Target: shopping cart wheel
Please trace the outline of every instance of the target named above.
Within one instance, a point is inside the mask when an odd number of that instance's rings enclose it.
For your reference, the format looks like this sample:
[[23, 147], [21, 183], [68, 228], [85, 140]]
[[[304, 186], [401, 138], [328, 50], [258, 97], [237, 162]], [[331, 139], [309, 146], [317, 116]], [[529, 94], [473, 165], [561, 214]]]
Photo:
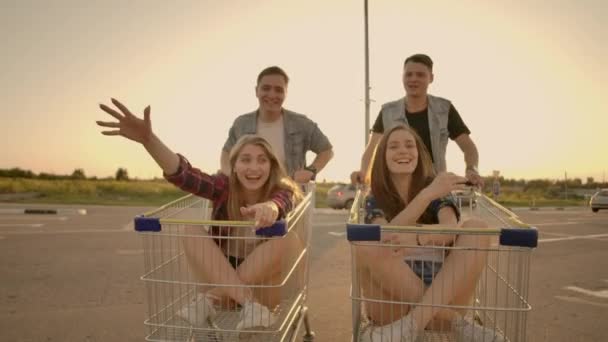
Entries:
[[301, 315], [303, 315], [303, 320], [305, 329], [305, 333], [303, 337], [303, 342], [313, 342], [315, 338], [315, 333], [311, 330], [310, 325], [308, 318], [308, 313], [307, 315], [308, 308], [304, 306], [301, 310]]

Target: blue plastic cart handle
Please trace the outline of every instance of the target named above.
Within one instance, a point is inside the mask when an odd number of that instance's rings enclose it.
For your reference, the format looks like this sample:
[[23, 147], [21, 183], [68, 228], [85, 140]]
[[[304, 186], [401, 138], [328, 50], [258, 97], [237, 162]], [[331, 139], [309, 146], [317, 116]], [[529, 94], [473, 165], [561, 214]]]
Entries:
[[278, 236], [283, 236], [287, 233], [286, 224], [285, 220], [278, 220], [280, 221], [276, 221], [273, 225], [256, 230], [256, 235], [261, 236], [269, 237]]
[[142, 232], [157, 232], [161, 231], [160, 218], [139, 216], [134, 219], [134, 225], [135, 231]]
[[[508, 228], [500, 230], [500, 245], [507, 246], [530, 247], [532, 248], [537, 247], [538, 239], [538, 231], [533, 228]], [[381, 225], [365, 224], [347, 224], [347, 237], [348, 241], [380, 241], [381, 237]]]

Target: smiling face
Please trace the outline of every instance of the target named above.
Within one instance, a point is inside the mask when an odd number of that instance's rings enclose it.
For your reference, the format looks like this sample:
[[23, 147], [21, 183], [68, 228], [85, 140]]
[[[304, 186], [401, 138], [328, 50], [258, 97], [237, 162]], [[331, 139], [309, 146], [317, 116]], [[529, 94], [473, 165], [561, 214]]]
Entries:
[[242, 186], [244, 190], [251, 191], [256, 191], [261, 189], [267, 181], [270, 175], [271, 163], [269, 156], [261, 146], [252, 144], [246, 144], [240, 151], [236, 158], [233, 168], [239, 182]]
[[286, 96], [287, 86], [287, 81], [282, 75], [276, 74], [262, 76], [256, 87], [256, 97], [258, 98], [260, 111], [267, 113], [276, 113], [282, 111], [282, 106]]
[[385, 155], [387, 168], [391, 174], [412, 174], [415, 170], [418, 164], [418, 150], [415, 137], [409, 132], [405, 130], [395, 130], [387, 139], [386, 151], [386, 155]]
[[418, 97], [427, 96], [428, 88], [434, 77], [430, 69], [425, 64], [410, 61], [404, 65], [403, 76], [403, 84], [408, 96]]

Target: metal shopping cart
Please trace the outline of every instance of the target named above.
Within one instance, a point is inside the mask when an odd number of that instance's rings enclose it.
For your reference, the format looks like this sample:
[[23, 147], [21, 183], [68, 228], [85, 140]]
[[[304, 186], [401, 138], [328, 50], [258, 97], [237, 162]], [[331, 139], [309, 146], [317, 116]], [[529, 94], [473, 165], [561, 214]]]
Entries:
[[[308, 266], [312, 211], [314, 207], [314, 185], [310, 184], [303, 199], [283, 222], [279, 222], [271, 227], [253, 232], [253, 222], [243, 221], [210, 221], [211, 202], [191, 194], [136, 218], [135, 229], [142, 235], [144, 255], [144, 273], [141, 278], [145, 283], [147, 298], [147, 318], [144, 323], [147, 328], [146, 341], [294, 341], [303, 325], [305, 332], [303, 341], [313, 341], [314, 337], [308, 322], [306, 301], [308, 277]], [[246, 305], [236, 302], [225, 295], [226, 290], [253, 294], [255, 301], [269, 310], [264, 312], [258, 310], [265, 323], [264, 327], [254, 326], [244, 329], [240, 325], [248, 319], [244, 313]], [[220, 265], [229, 264], [239, 273], [236, 281]], [[252, 271], [259, 267], [273, 268], [262, 277]], [[256, 250], [256, 257], [249, 259], [251, 250], [262, 245], [266, 247]]]
[[[526, 317], [531, 308], [528, 299], [530, 253], [537, 243], [537, 231], [519, 220], [515, 214], [486, 196], [471, 189], [456, 198], [461, 211], [461, 222], [474, 218], [483, 220], [487, 227], [477, 221], [478, 226], [453, 228], [436, 225], [398, 226], [364, 224], [365, 210], [365, 191], [358, 191], [347, 225], [347, 237], [351, 244], [352, 266], [352, 282], [351, 287], [353, 334], [353, 341], [503, 341], [526, 342]], [[439, 245], [419, 245], [419, 240], [424, 234], [447, 237], [452, 242]], [[432, 318], [425, 327], [419, 327], [416, 323], [425, 320], [424, 315]], [[415, 277], [400, 276], [402, 271], [413, 273]]]

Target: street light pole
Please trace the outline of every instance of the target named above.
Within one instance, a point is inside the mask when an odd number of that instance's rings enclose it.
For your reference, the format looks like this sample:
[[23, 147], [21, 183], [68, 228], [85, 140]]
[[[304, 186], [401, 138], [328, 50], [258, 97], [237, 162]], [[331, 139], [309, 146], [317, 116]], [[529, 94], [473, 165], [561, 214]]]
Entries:
[[369, 135], [370, 128], [369, 127], [370, 105], [370, 98], [369, 75], [369, 52], [368, 29], [368, 0], [364, 0], [364, 31], [365, 41], [364, 45], [365, 53], [365, 112], [365, 146], [367, 146]]

